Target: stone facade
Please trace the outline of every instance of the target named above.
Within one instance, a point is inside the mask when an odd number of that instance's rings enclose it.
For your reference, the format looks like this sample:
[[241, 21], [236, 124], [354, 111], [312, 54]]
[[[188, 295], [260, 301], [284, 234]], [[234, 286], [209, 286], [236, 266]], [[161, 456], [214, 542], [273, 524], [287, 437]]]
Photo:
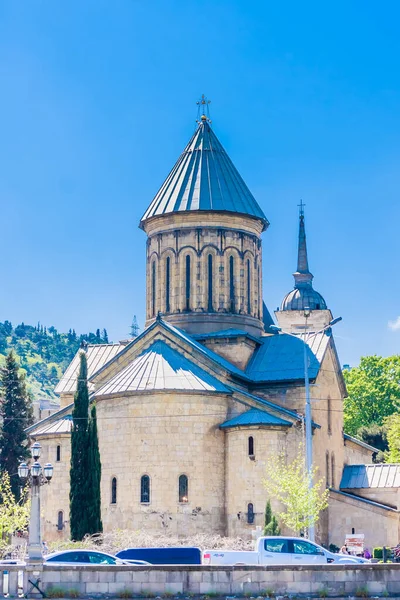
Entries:
[[[343, 402], [346, 392], [332, 334], [327, 328], [333, 316], [322, 297], [312, 288], [305, 243], [304, 214], [300, 216], [300, 236], [296, 294], [275, 314], [284, 333], [278, 333], [263, 318], [261, 234], [269, 223], [224, 152], [205, 118], [140, 223], [147, 235], [146, 330], [128, 343], [87, 347], [90, 398], [97, 403], [98, 436], [102, 467], [101, 492], [102, 520], [106, 533], [117, 528], [188, 535], [203, 532], [250, 537], [255, 526], [262, 526], [267, 495], [263, 481], [266, 469], [278, 454], [284, 454], [290, 464], [304, 441], [305, 388], [304, 355], [308, 356], [313, 426], [313, 462], [333, 496], [316, 529], [319, 541], [342, 544], [349, 527], [365, 528], [371, 541], [379, 524], [379, 539], [393, 541], [398, 534], [398, 507], [376, 507], [376, 501], [385, 502], [378, 490], [362, 500], [339, 490], [344, 465], [371, 461], [373, 448], [343, 437]], [[55, 463], [54, 481], [42, 491], [42, 507], [45, 540], [68, 537], [71, 403], [80, 358], [76, 355], [59, 386], [61, 411], [29, 429], [32, 437], [43, 444], [43, 460]], [[315, 310], [289, 309], [313, 300]], [[273, 509], [278, 512], [282, 509], [273, 499]], [[395, 502], [389, 493], [385, 501]]]

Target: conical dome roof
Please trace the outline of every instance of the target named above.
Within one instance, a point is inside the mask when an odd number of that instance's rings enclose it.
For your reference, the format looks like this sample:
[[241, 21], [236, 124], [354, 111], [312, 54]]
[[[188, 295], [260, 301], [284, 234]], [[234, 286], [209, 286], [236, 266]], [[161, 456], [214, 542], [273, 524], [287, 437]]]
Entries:
[[191, 211], [207, 211], [230, 212], [248, 215], [262, 220], [265, 230], [269, 223], [262, 210], [248, 188], [213, 131], [207, 118], [203, 115], [198, 127], [170, 173], [141, 219], [141, 223], [152, 217], [176, 212]]

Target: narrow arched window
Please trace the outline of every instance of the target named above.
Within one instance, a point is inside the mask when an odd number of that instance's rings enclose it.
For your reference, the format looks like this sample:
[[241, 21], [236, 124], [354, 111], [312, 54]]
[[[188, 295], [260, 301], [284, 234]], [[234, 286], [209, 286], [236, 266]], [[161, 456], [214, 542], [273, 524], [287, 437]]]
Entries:
[[326, 451], [326, 487], [329, 487], [330, 482], [329, 473], [330, 464], [329, 461], [329, 451]]
[[165, 275], [166, 279], [166, 304], [165, 308], [167, 313], [170, 312], [170, 287], [171, 283], [170, 278], [170, 257], [167, 257], [166, 262], [166, 271]]
[[183, 503], [187, 503], [188, 501], [188, 478], [187, 476], [183, 474], [179, 476], [179, 502]]
[[57, 515], [57, 529], [58, 531], [62, 531], [64, 527], [64, 518], [63, 511], [59, 511]]
[[254, 511], [254, 507], [252, 503], [249, 503], [247, 509], [247, 523], [250, 524], [254, 523], [254, 516], [255, 518]]
[[140, 502], [143, 503], [150, 503], [150, 477], [147, 475], [143, 475], [141, 478], [140, 498]]
[[112, 478], [111, 487], [111, 504], [116, 504], [117, 502], [117, 480], [114, 476], [114, 478]]
[[60, 462], [61, 458], [61, 446], [59, 445], [57, 445], [56, 450], [56, 462]]
[[247, 263], [247, 310], [248, 314], [251, 314], [251, 270], [250, 261], [248, 258]]
[[327, 402], [327, 430], [329, 435], [331, 435], [332, 431], [332, 417], [331, 402], [331, 398], [328, 397]]
[[185, 306], [186, 310], [190, 310], [190, 297], [191, 275], [191, 262], [190, 255], [186, 255], [185, 266]]
[[251, 457], [255, 456], [254, 455], [254, 439], [251, 435], [248, 439], [248, 455]]
[[212, 312], [213, 310], [213, 257], [210, 253], [208, 256], [208, 312]]
[[232, 255], [229, 260], [229, 309], [232, 314], [235, 310], [235, 295], [234, 274], [234, 259]]
[[258, 306], [258, 313], [261, 318], [262, 311], [262, 304], [261, 291], [260, 272], [260, 268], [258, 265], [257, 270], [257, 286]]
[[152, 316], [155, 316], [156, 306], [156, 265], [154, 260], [152, 263], [152, 265], [151, 286], [152, 292], [151, 291], [152, 296], [151, 300], [152, 304]]
[[331, 487], [334, 488], [335, 486], [335, 457], [333, 452], [332, 451], [331, 458]]

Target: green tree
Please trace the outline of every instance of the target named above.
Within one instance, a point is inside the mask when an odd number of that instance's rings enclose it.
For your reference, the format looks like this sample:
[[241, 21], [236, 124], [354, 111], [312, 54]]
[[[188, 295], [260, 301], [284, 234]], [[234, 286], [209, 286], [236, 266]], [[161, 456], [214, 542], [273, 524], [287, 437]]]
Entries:
[[397, 413], [385, 418], [385, 422], [387, 435], [388, 446], [388, 450], [385, 454], [385, 462], [392, 463], [400, 463], [400, 414]]
[[16, 500], [11, 488], [11, 481], [8, 473], [5, 471], [0, 473], [0, 552], [3, 552], [8, 546], [10, 536], [17, 532], [25, 532], [28, 527], [30, 511], [29, 487], [25, 487], [22, 492], [19, 500]]
[[8, 473], [12, 492], [18, 501], [21, 495], [20, 481], [17, 473], [19, 463], [28, 458], [27, 437], [24, 429], [33, 423], [33, 412], [31, 402], [26, 390], [24, 377], [19, 374], [19, 369], [15, 354], [11, 351], [6, 358], [5, 365], [0, 371], [0, 394], [3, 398], [0, 408], [0, 416], [2, 420], [2, 428], [0, 436], [0, 471]]
[[94, 403], [91, 408], [91, 415], [88, 428], [88, 520], [88, 534], [94, 534], [102, 531], [101, 510], [101, 494], [100, 490], [101, 476], [101, 463], [98, 443], [97, 424], [96, 407]]
[[319, 515], [328, 505], [329, 490], [325, 488], [324, 477], [316, 481], [317, 467], [312, 470], [313, 485], [309, 488], [309, 476], [305, 468], [304, 449], [300, 445], [297, 457], [287, 465], [286, 454], [279, 454], [268, 462], [267, 474], [264, 484], [269, 495], [279, 501], [286, 509], [278, 514], [279, 520], [283, 523], [297, 535], [306, 535], [310, 526], [314, 525], [319, 519]]
[[265, 514], [264, 529], [263, 531], [265, 536], [279, 536], [281, 531], [276, 516], [272, 512], [270, 500], [268, 500], [266, 505]]
[[70, 518], [71, 538], [76, 541], [81, 541], [86, 534], [102, 532], [100, 490], [101, 467], [98, 443], [96, 411], [95, 405], [92, 408], [89, 420], [89, 397], [87, 381], [87, 361], [85, 352], [80, 352], [80, 366], [77, 384], [77, 389], [74, 397], [73, 422], [71, 437], [70, 501]]
[[87, 361], [85, 352], [80, 352], [80, 367], [77, 382], [77, 388], [74, 397], [74, 406], [72, 414], [73, 422], [71, 436], [71, 457], [70, 480], [70, 521], [71, 539], [77, 541], [81, 541], [88, 531], [88, 514], [87, 510], [88, 482], [88, 425], [89, 397], [87, 381]]
[[361, 357], [360, 366], [343, 372], [348, 392], [348, 397], [344, 399], [344, 426], [345, 432], [351, 435], [356, 435], [360, 427], [375, 424], [382, 425], [386, 417], [396, 412], [400, 402], [400, 355], [395, 355], [386, 358], [375, 356]]
[[389, 449], [387, 437], [387, 429], [386, 425], [380, 425], [373, 423], [373, 424], [366, 426], [361, 427], [357, 432], [356, 437], [361, 440], [370, 445], [378, 449], [380, 451], [375, 455], [373, 457], [373, 461], [376, 463], [385, 462], [385, 453]]

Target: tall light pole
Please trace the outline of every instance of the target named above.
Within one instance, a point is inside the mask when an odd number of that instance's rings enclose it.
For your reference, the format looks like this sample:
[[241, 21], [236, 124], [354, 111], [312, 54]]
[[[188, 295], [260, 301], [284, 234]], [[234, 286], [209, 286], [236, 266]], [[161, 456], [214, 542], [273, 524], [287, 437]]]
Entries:
[[[327, 325], [316, 332], [307, 334], [307, 320], [311, 313], [310, 309], [307, 306], [304, 310], [305, 323], [305, 327], [303, 343], [304, 373], [305, 397], [305, 423], [306, 445], [306, 470], [308, 474], [308, 486], [310, 491], [313, 486], [313, 462], [312, 439], [312, 417], [310, 391], [309, 374], [308, 340], [323, 332], [327, 332], [334, 325], [342, 320], [342, 317], [338, 317], [330, 321]], [[308, 536], [311, 541], [315, 541], [315, 529], [314, 524], [312, 521], [308, 529]], [[281, 328], [273, 325], [269, 327], [275, 332], [281, 332]], [[288, 332], [283, 332], [297, 339], [298, 335]]]
[[34, 462], [29, 466], [24, 461], [19, 465], [18, 474], [23, 483], [29, 481], [31, 488], [31, 503], [29, 529], [28, 552], [29, 562], [42, 562], [43, 558], [41, 535], [40, 510], [40, 487], [45, 484], [49, 483], [53, 475], [53, 466], [47, 462], [43, 468], [38, 461], [41, 453], [41, 447], [40, 443], [36, 442], [31, 446], [31, 454]]

